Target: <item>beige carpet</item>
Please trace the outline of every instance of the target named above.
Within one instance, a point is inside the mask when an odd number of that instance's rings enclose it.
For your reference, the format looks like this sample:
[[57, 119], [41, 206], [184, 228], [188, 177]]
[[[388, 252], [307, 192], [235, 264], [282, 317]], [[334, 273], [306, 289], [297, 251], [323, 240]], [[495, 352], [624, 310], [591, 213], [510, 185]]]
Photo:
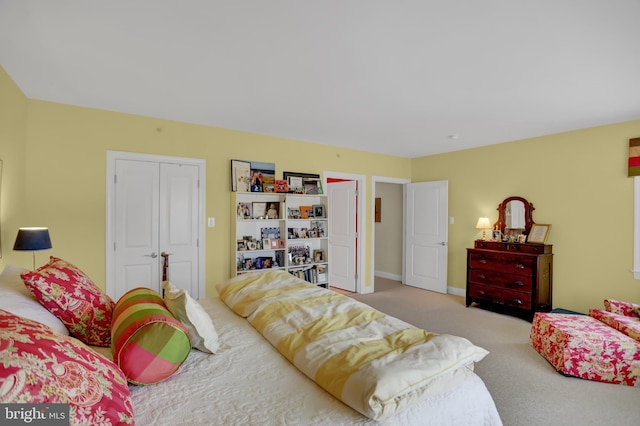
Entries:
[[382, 278], [376, 278], [376, 293], [350, 296], [384, 312], [432, 332], [453, 334], [465, 337], [490, 351], [489, 355], [476, 366], [476, 372], [482, 378], [492, 395], [505, 425], [640, 425], [640, 388], [594, 382], [560, 375], [529, 343], [531, 324], [527, 321], [474, 307], [466, 308], [463, 297], [441, 294], [415, 288]]

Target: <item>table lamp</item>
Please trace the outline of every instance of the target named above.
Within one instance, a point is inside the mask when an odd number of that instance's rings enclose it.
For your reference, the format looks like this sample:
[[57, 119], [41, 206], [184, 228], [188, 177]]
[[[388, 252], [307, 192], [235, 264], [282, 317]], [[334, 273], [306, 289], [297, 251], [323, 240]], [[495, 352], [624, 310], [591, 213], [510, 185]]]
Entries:
[[492, 228], [492, 226], [488, 218], [486, 217], [480, 217], [477, 222], [476, 227], [478, 229], [482, 229], [483, 234], [482, 235], [482, 240], [486, 240], [486, 230]]
[[41, 250], [53, 248], [50, 238], [48, 228], [44, 227], [24, 227], [19, 229], [14, 245], [13, 250], [24, 251], [33, 251], [33, 269], [35, 272], [35, 252]]

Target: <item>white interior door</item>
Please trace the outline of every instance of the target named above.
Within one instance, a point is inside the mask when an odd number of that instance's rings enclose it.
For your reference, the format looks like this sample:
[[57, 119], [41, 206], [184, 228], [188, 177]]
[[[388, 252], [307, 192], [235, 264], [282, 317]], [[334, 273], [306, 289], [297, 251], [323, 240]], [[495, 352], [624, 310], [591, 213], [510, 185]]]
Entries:
[[115, 243], [113, 248], [115, 256], [115, 287], [113, 293], [108, 292], [115, 300], [131, 288], [144, 287], [158, 289], [160, 280], [159, 255], [159, 194], [158, 163], [124, 160], [117, 160], [115, 170], [117, 178], [115, 196], [115, 224], [114, 235]]
[[442, 293], [447, 293], [448, 227], [447, 219], [448, 213], [448, 181], [444, 181], [413, 183], [405, 185], [405, 284]]
[[356, 292], [357, 244], [357, 231], [356, 227], [357, 207], [357, 181], [346, 181], [344, 182], [335, 182], [327, 184], [329, 228], [329, 258], [330, 262], [329, 275], [329, 282], [330, 286], [353, 292]]
[[198, 167], [193, 165], [160, 163], [160, 190], [159, 203], [161, 207], [159, 211], [159, 246], [161, 251], [169, 254], [168, 280], [177, 287], [185, 289], [193, 296], [197, 297], [198, 293], [198, 209], [199, 205], [198, 194]]
[[204, 249], [200, 245], [204, 212], [202, 208], [204, 193], [199, 183], [202, 177], [203, 164], [165, 162], [168, 158], [145, 160], [121, 158], [112, 158], [109, 167], [113, 174], [113, 181], [108, 184], [107, 228], [107, 292], [115, 301], [128, 290], [138, 287], [152, 288], [161, 293], [163, 252], [169, 254], [168, 279], [175, 285], [188, 291], [195, 298], [204, 297], [203, 268]]

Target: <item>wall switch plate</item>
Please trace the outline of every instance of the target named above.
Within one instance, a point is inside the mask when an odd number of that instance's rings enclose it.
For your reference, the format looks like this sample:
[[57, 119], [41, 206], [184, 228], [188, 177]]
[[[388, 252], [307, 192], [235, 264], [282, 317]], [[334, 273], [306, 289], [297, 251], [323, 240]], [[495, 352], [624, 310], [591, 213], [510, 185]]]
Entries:
[[213, 217], [209, 217], [207, 223], [208, 227], [212, 228], [215, 227], [215, 218]]
[[449, 224], [453, 225], [454, 223], [454, 217], [452, 216], [450, 217], [449, 218]]

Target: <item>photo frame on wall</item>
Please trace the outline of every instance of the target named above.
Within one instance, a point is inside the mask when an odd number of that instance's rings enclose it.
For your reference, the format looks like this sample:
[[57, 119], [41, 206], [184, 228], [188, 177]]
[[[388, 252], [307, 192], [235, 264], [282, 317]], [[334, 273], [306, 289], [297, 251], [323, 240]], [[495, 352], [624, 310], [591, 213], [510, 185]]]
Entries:
[[236, 192], [250, 192], [250, 184], [251, 162], [247, 161], [231, 159], [231, 191]]

